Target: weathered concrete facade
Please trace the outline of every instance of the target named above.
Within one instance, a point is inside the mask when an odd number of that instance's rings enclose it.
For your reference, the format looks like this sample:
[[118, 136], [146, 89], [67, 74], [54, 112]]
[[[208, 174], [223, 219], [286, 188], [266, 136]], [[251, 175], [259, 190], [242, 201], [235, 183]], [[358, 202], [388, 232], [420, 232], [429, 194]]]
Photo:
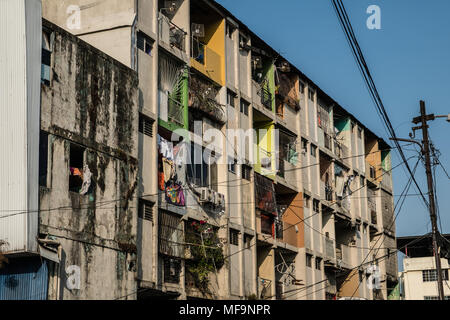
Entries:
[[[61, 262], [50, 277], [50, 289], [56, 280], [61, 286], [49, 290], [49, 296], [58, 299], [115, 299], [129, 294], [131, 298], [136, 290], [135, 276], [136, 270], [137, 212], [138, 150], [137, 146], [138, 110], [138, 80], [135, 72], [76, 37], [50, 23], [43, 21], [44, 31], [50, 36], [51, 66], [51, 79], [48, 85], [42, 83], [41, 122], [41, 145], [48, 145], [46, 169], [41, 162], [41, 178], [39, 232], [42, 238], [59, 242], [61, 246]], [[90, 185], [84, 190], [76, 191], [74, 168], [82, 172], [85, 182], [87, 170], [91, 172]], [[70, 277], [76, 277], [78, 273], [70, 274], [70, 265], [79, 268], [80, 284], [74, 289], [70, 290]], [[41, 153], [46, 151], [41, 146]]]
[[[49, 298], [58, 299], [151, 299], [163, 297], [170, 299], [202, 298], [211, 299], [332, 299], [355, 297], [366, 299], [386, 299], [394, 281], [396, 266], [395, 256], [386, 256], [386, 248], [393, 246], [394, 235], [390, 147], [224, 8], [211, 0], [186, 0], [174, 2], [174, 7], [165, 8], [166, 1], [147, 0], [107, 1], [92, 4], [86, 0], [71, 1], [81, 8], [81, 28], [70, 30], [75, 36], [47, 23], [46, 54], [50, 53], [50, 71], [42, 84], [41, 165], [47, 171], [41, 178], [39, 232], [48, 245], [61, 244], [61, 266], [50, 265]], [[173, 160], [183, 147], [194, 150], [209, 150], [203, 134], [213, 127], [224, 137], [215, 154], [232, 160], [224, 164], [178, 164]], [[65, 4], [58, 0], [44, 0], [43, 15], [66, 30], [68, 16]], [[245, 151], [241, 154], [227, 144], [242, 137], [228, 135], [227, 129], [254, 129], [241, 146]], [[382, 286], [374, 290], [368, 287], [369, 267], [380, 267]], [[80, 283], [73, 282], [73, 265], [80, 270]], [[86, 44], [83, 40], [115, 58], [118, 62]], [[201, 123], [199, 133], [194, 127], [194, 120]], [[175, 133], [184, 128], [183, 139]]]

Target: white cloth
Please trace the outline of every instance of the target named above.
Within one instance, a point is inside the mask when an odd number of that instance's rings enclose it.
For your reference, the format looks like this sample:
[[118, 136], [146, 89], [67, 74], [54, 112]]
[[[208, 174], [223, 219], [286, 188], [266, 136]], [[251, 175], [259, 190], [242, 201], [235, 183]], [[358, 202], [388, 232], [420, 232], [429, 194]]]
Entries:
[[161, 138], [158, 134], [158, 140], [159, 150], [163, 157], [169, 160], [174, 160], [173, 149], [173, 143], [168, 141], [162, 137]]
[[81, 195], [85, 195], [88, 191], [90, 187], [92, 174], [89, 168], [86, 164], [83, 169], [83, 183], [80, 192]]

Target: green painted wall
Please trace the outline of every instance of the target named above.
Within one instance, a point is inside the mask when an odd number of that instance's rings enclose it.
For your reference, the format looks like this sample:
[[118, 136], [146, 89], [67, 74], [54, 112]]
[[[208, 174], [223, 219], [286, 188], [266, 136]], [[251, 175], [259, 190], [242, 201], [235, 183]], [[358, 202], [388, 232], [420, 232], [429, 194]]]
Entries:
[[348, 118], [346, 119], [340, 119], [334, 122], [335, 127], [340, 131], [338, 132], [346, 131], [350, 130], [350, 119]]

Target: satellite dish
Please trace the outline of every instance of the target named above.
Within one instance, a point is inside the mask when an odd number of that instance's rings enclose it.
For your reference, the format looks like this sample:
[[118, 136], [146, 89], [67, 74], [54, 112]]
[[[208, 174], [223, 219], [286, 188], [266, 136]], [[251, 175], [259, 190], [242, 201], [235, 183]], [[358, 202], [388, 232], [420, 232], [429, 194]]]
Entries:
[[192, 35], [192, 36], [199, 37], [201, 38], [205, 36], [204, 24], [198, 24], [192, 23], [191, 29]]

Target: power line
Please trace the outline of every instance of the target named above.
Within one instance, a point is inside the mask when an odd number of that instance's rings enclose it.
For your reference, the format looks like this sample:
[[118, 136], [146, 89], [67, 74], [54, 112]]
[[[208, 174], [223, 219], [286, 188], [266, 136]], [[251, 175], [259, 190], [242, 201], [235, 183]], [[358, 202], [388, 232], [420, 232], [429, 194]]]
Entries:
[[373, 101], [374, 101], [377, 111], [381, 117], [389, 133], [389, 136], [394, 139], [394, 142], [401, 157], [404, 162], [409, 174], [412, 178], [415, 185], [422, 198], [423, 202], [429, 207], [429, 204], [424, 195], [417, 181], [414, 176], [405, 156], [401, 146], [396, 139], [396, 134], [377, 89], [361, 49], [355, 35], [353, 28], [342, 0], [331, 0], [336, 13], [351, 49], [354, 57], [363, 77]]

